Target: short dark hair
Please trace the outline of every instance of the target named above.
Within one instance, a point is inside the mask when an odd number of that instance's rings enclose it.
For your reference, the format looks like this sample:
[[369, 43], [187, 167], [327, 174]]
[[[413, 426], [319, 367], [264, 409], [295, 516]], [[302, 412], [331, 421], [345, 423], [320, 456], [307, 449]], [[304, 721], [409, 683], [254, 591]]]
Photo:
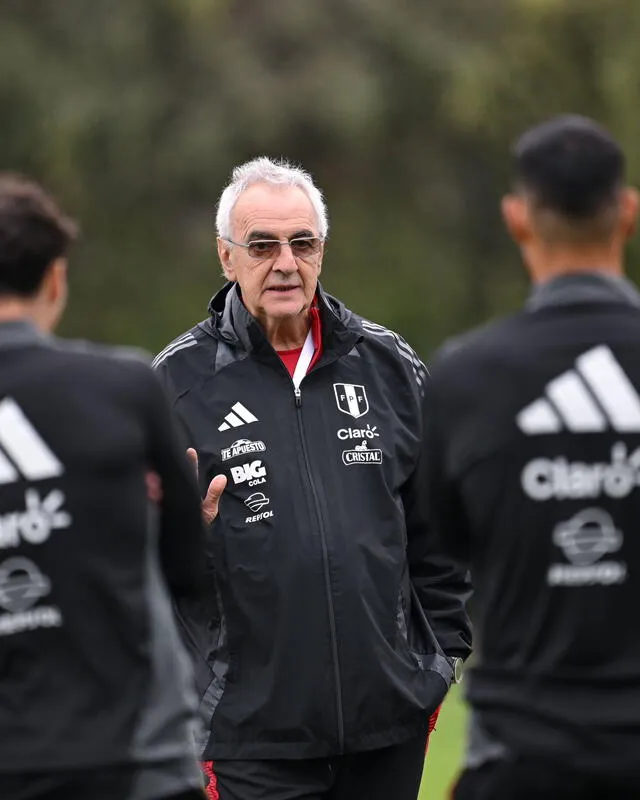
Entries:
[[77, 225], [60, 210], [55, 200], [40, 185], [22, 176], [8, 173], [0, 173], [0, 295], [32, 296], [38, 292], [49, 266], [56, 260], [66, 255], [69, 247], [77, 235]]
[[526, 131], [516, 143], [513, 149], [517, 187], [530, 195], [536, 207], [554, 213], [572, 223], [588, 222], [617, 205], [620, 192], [624, 185], [626, 162], [622, 148], [607, 130], [591, 119], [576, 115], [565, 115], [553, 118]]

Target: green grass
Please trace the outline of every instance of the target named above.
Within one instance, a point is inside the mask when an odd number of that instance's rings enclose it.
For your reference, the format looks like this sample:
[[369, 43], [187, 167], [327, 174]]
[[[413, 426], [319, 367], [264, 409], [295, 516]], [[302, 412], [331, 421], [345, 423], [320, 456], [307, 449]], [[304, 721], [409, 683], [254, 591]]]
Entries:
[[460, 688], [454, 685], [444, 703], [437, 726], [430, 739], [419, 800], [448, 800], [452, 784], [460, 769], [465, 741], [466, 709]]

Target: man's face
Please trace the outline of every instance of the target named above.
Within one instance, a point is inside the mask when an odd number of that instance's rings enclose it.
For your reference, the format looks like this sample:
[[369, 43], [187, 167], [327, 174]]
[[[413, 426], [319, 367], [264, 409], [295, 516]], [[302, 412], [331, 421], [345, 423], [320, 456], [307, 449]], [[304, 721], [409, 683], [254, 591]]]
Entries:
[[[233, 210], [231, 222], [232, 238], [237, 245], [218, 238], [218, 252], [226, 277], [239, 283], [246, 309], [261, 322], [278, 321], [299, 315], [312, 305], [315, 294], [323, 256], [323, 243], [316, 241], [300, 244], [294, 252], [288, 244], [276, 246], [258, 245], [253, 253], [243, 246], [252, 242], [268, 240], [319, 239], [318, 222], [312, 205], [305, 192], [296, 187], [279, 187], [256, 183], [241, 194]], [[275, 250], [263, 259], [263, 251]]]

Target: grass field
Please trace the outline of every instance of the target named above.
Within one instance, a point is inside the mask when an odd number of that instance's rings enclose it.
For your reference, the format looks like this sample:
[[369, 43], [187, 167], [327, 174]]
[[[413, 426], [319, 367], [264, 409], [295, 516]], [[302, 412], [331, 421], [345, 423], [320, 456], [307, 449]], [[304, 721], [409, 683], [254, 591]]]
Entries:
[[420, 800], [448, 800], [452, 783], [459, 771], [465, 742], [465, 731], [466, 711], [460, 688], [455, 685], [448, 694], [439, 718], [436, 731], [431, 736], [420, 796]]

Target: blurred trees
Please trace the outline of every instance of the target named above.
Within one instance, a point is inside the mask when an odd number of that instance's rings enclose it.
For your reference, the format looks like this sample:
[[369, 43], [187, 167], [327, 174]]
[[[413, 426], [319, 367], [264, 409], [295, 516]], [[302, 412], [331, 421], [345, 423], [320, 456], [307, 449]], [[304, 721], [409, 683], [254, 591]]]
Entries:
[[0, 0], [0, 168], [24, 171], [46, 183], [82, 222], [84, 237], [72, 260], [73, 303], [63, 333], [141, 345], [155, 351], [206, 313], [207, 298], [221, 284], [214, 249], [214, 205], [233, 165], [261, 153], [297, 160], [313, 173], [328, 198], [332, 224], [323, 279], [325, 286], [363, 314], [401, 331], [425, 357], [445, 336], [516, 306], [526, 290], [526, 280], [499, 220], [499, 197], [509, 184], [508, 145], [523, 128], [553, 113], [570, 111], [594, 116], [611, 128], [628, 150], [632, 178], [640, 180], [636, 109], [640, 94], [640, 4], [625, 0], [313, 0]]

